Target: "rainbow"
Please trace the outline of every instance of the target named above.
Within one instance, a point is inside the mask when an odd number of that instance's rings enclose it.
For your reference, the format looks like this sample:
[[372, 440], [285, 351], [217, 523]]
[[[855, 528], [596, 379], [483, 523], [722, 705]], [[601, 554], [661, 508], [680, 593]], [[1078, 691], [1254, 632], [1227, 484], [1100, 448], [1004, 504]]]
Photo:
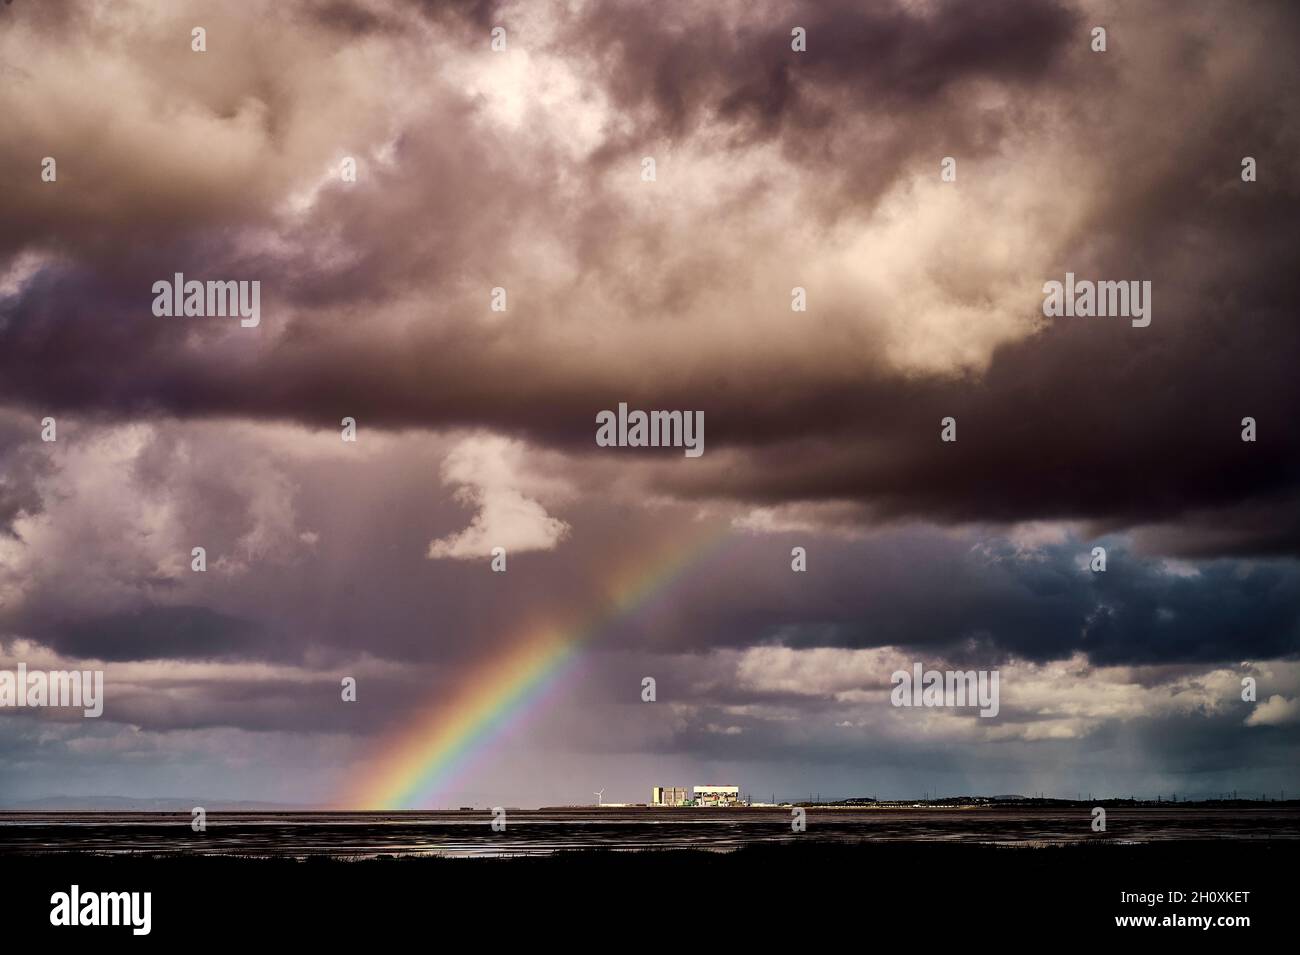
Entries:
[[645, 606], [652, 598], [663, 593], [685, 570], [716, 550], [727, 534], [715, 527], [705, 533], [667, 547], [624, 572], [611, 575], [598, 600], [599, 606], [576, 623], [566, 626], [547, 625], [528, 628], [505, 655], [497, 654], [477, 667], [457, 687], [456, 693], [415, 714], [402, 730], [383, 742], [370, 765], [352, 775], [359, 782], [346, 793], [339, 808], [388, 810], [425, 808], [497, 740], [541, 706], [567, 675], [576, 673], [581, 648], [593, 641], [611, 624]]

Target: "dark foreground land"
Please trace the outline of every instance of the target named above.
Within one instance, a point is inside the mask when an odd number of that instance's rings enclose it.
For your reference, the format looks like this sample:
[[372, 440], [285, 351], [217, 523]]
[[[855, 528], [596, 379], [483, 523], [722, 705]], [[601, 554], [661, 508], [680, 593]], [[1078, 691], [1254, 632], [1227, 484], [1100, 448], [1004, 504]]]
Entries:
[[[964, 947], [990, 951], [1015, 943], [1058, 946], [1101, 937], [1205, 948], [1278, 941], [1292, 935], [1299, 912], [1294, 895], [1300, 840], [1257, 839], [1013, 846], [946, 842], [806, 843], [762, 844], [725, 852], [686, 849], [631, 852], [581, 850], [538, 857], [477, 859], [422, 857], [255, 859], [228, 856], [49, 853], [0, 855], [4, 938], [9, 941], [40, 934], [77, 945], [90, 940], [133, 946], [228, 941], [263, 946], [273, 941], [318, 945], [360, 941], [368, 950], [399, 943], [431, 948], [584, 943], [617, 951], [696, 944], [786, 946], [902, 944], [941, 952]], [[152, 891], [152, 932], [142, 939], [125, 928], [51, 928], [50, 896], [76, 883], [84, 891]], [[1116, 926], [1116, 916], [1247, 918], [1250, 925]], [[1158, 905], [1121, 901], [1121, 892], [1165, 895]], [[1182, 901], [1169, 902], [1170, 891], [1184, 893]]]
[[224, 811], [211, 813], [202, 832], [192, 831], [190, 812], [0, 811], [0, 855], [46, 852], [259, 856], [276, 858], [320, 856], [355, 859], [380, 855], [499, 856], [544, 855], [575, 849], [647, 850], [654, 849], [728, 850], [774, 843], [947, 842], [1021, 846], [1070, 843], [1300, 839], [1300, 803], [1260, 803], [1214, 806], [1106, 803], [1106, 831], [1094, 832], [1091, 804], [1058, 802], [1050, 805], [996, 806], [926, 804], [885, 807], [807, 807], [803, 832], [794, 834], [791, 807], [699, 808], [577, 807], [505, 811], [503, 830], [496, 830], [490, 810], [361, 812]]

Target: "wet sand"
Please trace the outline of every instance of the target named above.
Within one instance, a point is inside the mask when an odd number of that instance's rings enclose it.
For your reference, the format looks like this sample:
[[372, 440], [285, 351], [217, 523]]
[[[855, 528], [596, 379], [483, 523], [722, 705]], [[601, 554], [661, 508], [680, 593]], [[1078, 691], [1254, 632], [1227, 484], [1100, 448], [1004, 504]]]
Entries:
[[1106, 832], [1093, 832], [1091, 806], [1005, 808], [806, 808], [806, 831], [794, 833], [790, 808], [505, 810], [505, 831], [493, 831], [491, 811], [360, 813], [208, 813], [206, 832], [193, 832], [189, 813], [120, 813], [116, 812], [0, 813], [0, 853], [130, 853], [308, 858], [318, 856], [357, 858], [391, 855], [470, 857], [544, 855], [577, 849], [695, 849], [730, 852], [744, 846], [792, 843], [942, 842], [997, 845], [1046, 845], [1203, 840], [1300, 840], [1300, 807], [1264, 804], [1253, 808], [1113, 807], [1107, 810]]

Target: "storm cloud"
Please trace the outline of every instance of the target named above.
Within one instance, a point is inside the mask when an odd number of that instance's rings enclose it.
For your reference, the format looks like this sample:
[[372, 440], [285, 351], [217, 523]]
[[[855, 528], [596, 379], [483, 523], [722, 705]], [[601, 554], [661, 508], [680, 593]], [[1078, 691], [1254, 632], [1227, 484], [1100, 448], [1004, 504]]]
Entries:
[[[1116, 786], [1165, 785], [1200, 771], [1232, 776], [1232, 752], [1253, 752], [1261, 782], [1284, 781], [1300, 636], [1300, 337], [1294, 251], [1300, 244], [1297, 11], [1287, 2], [1117, 4], [1066, 0], [689, 4], [262, 0], [231, 6], [19, 0], [0, 9], [0, 649], [115, 666], [127, 685], [108, 714], [128, 737], [88, 736], [83, 748], [136, 747], [146, 763], [191, 740], [197, 772], [219, 782], [220, 745], [237, 739], [248, 781], [226, 795], [265, 795], [273, 775], [248, 766], [316, 733], [300, 798], [317, 798], [375, 739], [544, 621], [570, 624], [609, 600], [607, 583], [667, 547], [720, 539], [661, 599], [604, 627], [579, 686], [514, 758], [562, 766], [641, 751], [703, 770], [730, 762], [786, 780], [791, 751], [850, 789], [855, 765], [887, 765], [899, 792], [916, 783], [905, 753], [972, 743], [999, 770], [989, 789], [1043, 788], [1032, 747], [1168, 762]], [[1019, 673], [1022, 687], [1058, 686], [1074, 708], [1063, 718], [1039, 698], [1009, 705], [1000, 731], [940, 721], [932, 741], [816, 675], [840, 666], [873, 695], [898, 659], [930, 659]], [[709, 435], [704, 457], [594, 445], [595, 414], [618, 406], [702, 410]], [[1152, 282], [1152, 322], [1043, 316], [1043, 285], [1066, 276]], [[261, 320], [154, 316], [152, 287], [174, 277], [261, 283]], [[643, 725], [610, 687], [635, 687], [649, 667], [672, 688], [661, 724]], [[338, 678], [366, 673], [365, 708], [339, 713]], [[1262, 709], [1238, 713], [1240, 674], [1260, 674]], [[41, 752], [25, 727], [14, 736], [14, 764]], [[1216, 741], [1199, 765], [1188, 741], [1203, 730]], [[538, 799], [560, 799], [557, 776], [528, 789]], [[609, 720], [583, 724], [581, 705], [609, 707]], [[487, 566], [494, 545], [510, 551], [505, 575]], [[488, 768], [484, 790], [508, 789], [508, 773]], [[1084, 703], [1088, 685], [1103, 686], [1108, 708]], [[808, 550], [808, 573], [791, 571], [793, 547]], [[208, 571], [191, 570], [193, 547], [206, 548]], [[357, 422], [357, 442], [339, 440], [344, 417]]]

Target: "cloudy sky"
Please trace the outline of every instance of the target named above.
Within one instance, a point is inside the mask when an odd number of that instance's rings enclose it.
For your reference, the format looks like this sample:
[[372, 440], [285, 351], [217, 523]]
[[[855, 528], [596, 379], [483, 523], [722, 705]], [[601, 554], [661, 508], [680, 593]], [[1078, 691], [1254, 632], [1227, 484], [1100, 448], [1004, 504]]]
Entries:
[[[613, 571], [633, 579], [667, 551], [694, 555], [674, 580], [591, 636], [571, 673], [491, 739], [432, 805], [647, 800], [651, 786], [733, 782], [758, 798], [939, 793], [1182, 794], [1300, 790], [1300, 331], [1299, 12], [1294, 4], [953, 0], [497, 3], [492, 0], [13, 0], [0, 14], [0, 665], [105, 670], [105, 715], [94, 721], [64, 710], [0, 710], [0, 804], [94, 793], [337, 804], [391, 738], [508, 655], [535, 625], [599, 612]], [[1001, 713], [891, 707], [890, 673], [913, 664], [1000, 670]], [[596, 446], [594, 416], [618, 407], [703, 411], [706, 453]], [[1152, 320], [1043, 317], [1043, 283], [1078, 277], [1152, 282]], [[153, 283], [185, 278], [260, 282], [260, 319], [155, 316]], [[507, 549], [507, 572], [491, 571], [491, 547]], [[342, 677], [358, 680], [357, 702], [340, 700]], [[192, 547], [206, 548], [208, 571], [191, 571]], [[791, 571], [791, 548], [806, 548], [807, 572]], [[641, 702], [642, 677], [657, 679], [656, 702]], [[942, 418], [956, 419], [957, 441], [940, 441]]]

